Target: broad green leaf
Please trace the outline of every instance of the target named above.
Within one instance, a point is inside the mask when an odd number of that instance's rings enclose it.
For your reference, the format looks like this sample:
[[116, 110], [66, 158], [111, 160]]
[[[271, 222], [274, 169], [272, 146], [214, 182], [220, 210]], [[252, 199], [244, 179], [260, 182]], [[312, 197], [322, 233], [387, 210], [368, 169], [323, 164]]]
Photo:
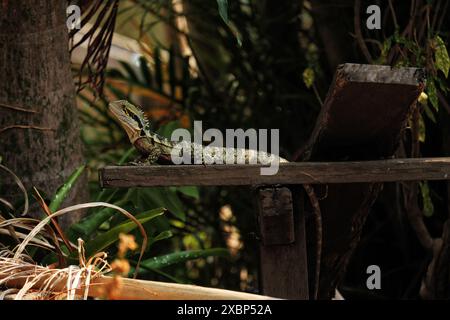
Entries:
[[427, 217], [429, 217], [433, 215], [434, 211], [434, 206], [430, 196], [430, 191], [429, 186], [427, 182], [421, 182], [419, 185], [421, 193], [423, 204], [423, 214]]
[[383, 42], [383, 44], [381, 52], [381, 56], [383, 60], [382, 59], [383, 63], [386, 59], [392, 46], [392, 38], [390, 37]]
[[175, 191], [177, 191], [187, 196], [191, 197], [195, 199], [199, 199], [200, 198], [199, 191], [198, 187], [192, 186], [186, 186], [184, 187], [176, 187], [172, 189]]
[[150, 246], [159, 241], [165, 240], [170, 238], [174, 235], [173, 234], [170, 230], [167, 230], [160, 233], [155, 237], [151, 239], [150, 238], [149, 245]]
[[157, 188], [153, 188], [139, 189], [136, 193], [137, 198], [138, 196], [137, 202], [144, 207], [155, 207], [155, 206], [167, 208], [174, 216], [183, 221], [186, 219], [183, 205], [176, 193], [169, 188], [165, 187], [161, 187]]
[[135, 151], [136, 149], [133, 147], [132, 147], [128, 149], [122, 156], [118, 163], [118, 165], [121, 165], [125, 163], [128, 159]]
[[142, 261], [141, 265], [146, 268], [154, 269], [158, 269], [166, 267], [174, 264], [181, 263], [191, 260], [202, 258], [206, 258], [212, 256], [229, 257], [229, 250], [222, 248], [211, 248], [213, 249], [198, 250], [182, 251], [160, 256], [155, 257]]
[[[92, 233], [96, 231], [99, 226], [110, 218], [115, 214], [116, 210], [107, 207], [91, 214], [83, 219], [78, 223], [72, 225], [71, 228], [74, 231], [82, 235], [87, 236], [91, 235]], [[124, 200], [120, 200], [113, 204], [121, 207], [128, 201]]]
[[314, 83], [315, 79], [315, 74], [313, 69], [311, 68], [306, 68], [303, 73], [303, 80], [305, 84], [308, 89], [311, 88]]
[[424, 109], [425, 113], [430, 120], [434, 123], [436, 123], [436, 119], [434, 114], [432, 110], [429, 107], [427, 103], [425, 106], [424, 104]]
[[83, 166], [78, 167], [71, 175], [64, 184], [57, 192], [53, 198], [49, 206], [49, 208], [52, 212], [56, 212], [70, 191], [77, 180], [81, 175], [84, 171], [85, 165], [81, 165]]
[[438, 111], [439, 109], [439, 103], [437, 94], [437, 90], [434, 82], [433, 79], [429, 79], [427, 83], [427, 89], [428, 99], [431, 103], [435, 110]]
[[220, 16], [229, 29], [233, 34], [236, 40], [239, 47], [242, 47], [242, 38], [240, 33], [234, 24], [229, 20], [228, 11], [228, 1], [226, 0], [216, 0], [218, 5], [218, 11]]
[[450, 67], [450, 60], [446, 46], [443, 40], [438, 36], [436, 36], [434, 40], [435, 50], [435, 65], [437, 69], [442, 71], [444, 74], [447, 79], [449, 73]]
[[217, 0], [219, 14], [223, 21], [227, 24], [229, 23], [228, 14], [228, 1], [226, 0]]
[[179, 121], [175, 120], [177, 121], [172, 121], [160, 127], [157, 131], [158, 134], [167, 138], [168, 139], [170, 139], [173, 131], [181, 127]]
[[[132, 221], [128, 220], [128, 221], [121, 224], [98, 236], [86, 244], [86, 253], [88, 257], [95, 253], [103, 250], [118, 240], [119, 234], [123, 233], [127, 234], [134, 230], [138, 226]], [[144, 224], [159, 216], [163, 215], [166, 210], [162, 208], [158, 208], [143, 213], [136, 216], [136, 219], [142, 224]]]
[[423, 118], [422, 115], [420, 115], [419, 120], [419, 141], [423, 143], [424, 141], [425, 143], [426, 136], [426, 132], [425, 123]]
[[[161, 270], [155, 269], [147, 268], [141, 264], [140, 267], [139, 273], [140, 275], [144, 275], [148, 273], [149, 271], [152, 272], [156, 273], [165, 277], [175, 283], [186, 284], [190, 284], [192, 283], [188, 280], [181, 279], [177, 277], [175, 277]], [[134, 275], [135, 271], [135, 267], [131, 267], [128, 276], [131, 277]], [[129, 261], [131, 262], [135, 265], [136, 265], [137, 261]]]

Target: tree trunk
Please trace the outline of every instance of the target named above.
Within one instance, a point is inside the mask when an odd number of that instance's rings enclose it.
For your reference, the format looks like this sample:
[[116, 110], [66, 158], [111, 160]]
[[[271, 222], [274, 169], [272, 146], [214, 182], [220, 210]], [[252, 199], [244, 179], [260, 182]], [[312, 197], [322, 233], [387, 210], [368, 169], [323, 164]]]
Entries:
[[[20, 177], [29, 191], [34, 185], [50, 197], [66, 179], [83, 161], [82, 148], [77, 110], [68, 49], [68, 31], [66, 25], [66, 2], [50, 0], [2, 0], [0, 4], [0, 65], [2, 69], [0, 75], [0, 154], [3, 158], [3, 163]], [[65, 204], [75, 203], [86, 199], [86, 178], [83, 176], [68, 196]], [[15, 201], [18, 195], [18, 188], [10, 181], [2, 184], [8, 196]], [[60, 221], [66, 226], [77, 218], [77, 213]], [[31, 210], [33, 216], [40, 215], [41, 209]]]

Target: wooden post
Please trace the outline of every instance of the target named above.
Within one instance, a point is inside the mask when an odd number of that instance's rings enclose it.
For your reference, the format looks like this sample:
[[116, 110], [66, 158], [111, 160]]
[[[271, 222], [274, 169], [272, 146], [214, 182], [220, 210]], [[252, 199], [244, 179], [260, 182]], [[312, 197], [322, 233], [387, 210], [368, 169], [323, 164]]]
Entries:
[[[256, 190], [256, 196], [258, 204], [258, 216], [261, 240], [260, 251], [260, 281], [261, 293], [275, 297], [289, 299], [301, 299], [305, 300], [309, 298], [308, 289], [307, 256], [306, 247], [305, 224], [303, 210], [294, 210], [293, 199], [291, 190], [286, 187], [264, 187]], [[298, 204], [296, 207], [302, 207]]]

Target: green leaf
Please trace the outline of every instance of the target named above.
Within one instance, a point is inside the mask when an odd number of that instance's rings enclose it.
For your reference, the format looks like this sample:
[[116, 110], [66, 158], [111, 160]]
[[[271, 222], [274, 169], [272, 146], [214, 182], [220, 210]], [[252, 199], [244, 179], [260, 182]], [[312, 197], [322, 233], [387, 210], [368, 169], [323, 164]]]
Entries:
[[[120, 233], [129, 233], [134, 230], [137, 226], [135, 222], [128, 220], [128, 221], [118, 225], [106, 232], [98, 236], [91, 241], [86, 244], [86, 252], [87, 256], [91, 256], [97, 252], [99, 252], [103, 250], [117, 241]], [[142, 224], [144, 224], [159, 216], [164, 215], [165, 209], [161, 208], [157, 208], [143, 213], [136, 216], [136, 219]]]
[[144, 207], [153, 207], [157, 206], [166, 208], [177, 218], [183, 221], [185, 221], [186, 218], [183, 205], [176, 193], [166, 187], [162, 187], [160, 188], [150, 188], [142, 189], [138, 190], [136, 196], [144, 203]]
[[163, 231], [149, 241], [149, 247], [155, 243], [159, 241], [165, 240], [170, 238], [173, 237], [173, 233], [169, 230], [165, 230], [167, 231]]
[[228, 11], [228, 1], [226, 0], [215, 0], [217, 1], [219, 14], [221, 18], [227, 26], [232, 33], [236, 40], [239, 47], [242, 47], [242, 38], [240, 33], [234, 24], [229, 20]]
[[429, 79], [427, 83], [427, 89], [428, 99], [431, 103], [435, 110], [438, 111], [439, 109], [439, 102], [437, 94], [437, 90], [433, 79]]
[[[84, 218], [78, 223], [72, 225], [70, 229], [75, 232], [84, 236], [88, 236], [95, 232], [99, 226], [110, 218], [115, 214], [116, 210], [107, 207], [95, 212]], [[124, 205], [128, 200], [120, 200], [113, 204], [120, 206]]]
[[134, 147], [132, 147], [128, 149], [122, 156], [118, 163], [118, 165], [121, 165], [125, 163], [128, 159], [136, 150]]
[[435, 64], [437, 69], [442, 71], [444, 74], [447, 79], [449, 77], [448, 76], [450, 68], [450, 60], [446, 46], [443, 40], [438, 36], [437, 35], [434, 39], [435, 51]]
[[223, 21], [227, 24], [229, 23], [228, 14], [228, 1], [226, 0], [217, 0], [219, 14]]
[[59, 188], [59, 189], [53, 198], [49, 206], [51, 212], [56, 212], [77, 180], [81, 175], [84, 171], [85, 165], [82, 165], [76, 169], [66, 181], [63, 186]]
[[434, 114], [432, 110], [429, 107], [427, 103], [426, 105], [425, 103], [424, 108], [425, 113], [430, 120], [434, 123], [436, 123], [436, 119]]
[[173, 131], [181, 127], [179, 121], [175, 120], [176, 121], [171, 121], [166, 124], [165, 125], [160, 127], [157, 131], [158, 134], [167, 138], [168, 139], [170, 139]]
[[391, 50], [392, 44], [392, 38], [390, 37], [383, 42], [381, 53], [381, 56], [383, 60], [381, 61], [385, 61], [388, 55], [390, 50]]
[[177, 191], [185, 195], [193, 198], [198, 200], [200, 198], [199, 191], [198, 187], [192, 186], [186, 186], [182, 187], [174, 187], [173, 190], [176, 191]]
[[434, 211], [434, 206], [430, 196], [430, 191], [429, 187], [428, 182], [421, 182], [419, 185], [423, 202], [423, 214], [427, 217], [429, 217], [433, 215]]
[[423, 115], [420, 115], [419, 120], [419, 141], [423, 143], [424, 141], [425, 143], [426, 135], [426, 129], [424, 120], [422, 116]]
[[303, 80], [305, 84], [308, 89], [311, 88], [314, 83], [315, 79], [315, 73], [313, 69], [311, 68], [306, 68], [303, 73]]
[[181, 263], [191, 260], [202, 258], [206, 258], [212, 256], [229, 257], [229, 250], [222, 248], [211, 248], [213, 249], [181, 251], [161, 256], [155, 257], [142, 261], [142, 266], [146, 268], [154, 269], [158, 269], [166, 267], [174, 264]]

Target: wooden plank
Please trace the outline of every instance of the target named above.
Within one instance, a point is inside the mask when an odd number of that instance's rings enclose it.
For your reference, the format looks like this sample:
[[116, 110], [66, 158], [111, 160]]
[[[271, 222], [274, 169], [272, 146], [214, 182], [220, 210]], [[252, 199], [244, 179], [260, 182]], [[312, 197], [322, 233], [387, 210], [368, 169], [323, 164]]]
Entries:
[[424, 73], [422, 69], [410, 68], [393, 68], [388, 66], [345, 64], [338, 67], [334, 79], [317, 120], [312, 134], [301, 155], [300, 159], [304, 161], [351, 161], [374, 160], [391, 157], [397, 148], [401, 130], [405, 127], [408, 116], [424, 88]]
[[258, 203], [259, 216], [258, 218], [262, 243], [267, 246], [271, 245], [290, 244], [295, 241], [294, 224], [292, 197], [291, 191], [287, 187], [269, 188], [265, 187], [257, 190], [256, 195], [256, 200]]
[[375, 182], [409, 181], [432, 180], [450, 180], [450, 157], [436, 158], [398, 159], [373, 161], [337, 162], [309, 162], [280, 164], [278, 174], [271, 176], [260, 175], [260, 165], [211, 165], [207, 166], [195, 165], [137, 166], [111, 166], [100, 169], [99, 173], [101, 186], [105, 188], [124, 187], [180, 186], [219, 186], [291, 184], [321, 184]]
[[[275, 298], [259, 295], [227, 290], [191, 285], [169, 283], [125, 278], [121, 278], [121, 289], [116, 292], [115, 300], [275, 300]], [[103, 298], [110, 289], [113, 278], [108, 276], [101, 276], [96, 278], [91, 279], [91, 285], [88, 296], [95, 298]], [[33, 272], [31, 275], [19, 277], [10, 280], [5, 283], [5, 287], [21, 289], [27, 283], [40, 273]], [[60, 278], [54, 280], [53, 292], [61, 293], [66, 291], [67, 276], [61, 274]], [[30, 289], [41, 289], [53, 274], [49, 274], [40, 278]], [[84, 295], [84, 288], [80, 288], [75, 291], [80, 296]], [[10, 275], [0, 273], [1, 280]]]
[[[392, 158], [397, 148], [408, 119], [417, 102], [418, 97], [425, 87], [425, 76], [423, 70], [412, 68], [395, 68], [388, 66], [345, 64], [338, 67], [309, 141], [296, 159], [307, 162], [374, 161]], [[322, 218], [322, 249], [320, 275], [319, 279], [312, 278], [310, 284], [319, 280], [319, 299], [328, 299], [334, 296], [335, 288], [343, 278], [352, 254], [358, 244], [366, 218], [382, 187], [381, 182], [394, 181], [448, 179], [448, 157], [444, 162], [422, 159], [397, 160], [385, 162], [362, 162], [360, 166], [348, 171], [345, 167], [339, 171], [339, 182], [325, 186], [314, 185], [317, 194], [324, 195], [319, 202]], [[307, 239], [309, 247], [314, 247], [318, 237], [314, 231], [314, 221], [307, 221]], [[309, 270], [315, 270], [314, 259], [309, 258]], [[436, 173], [436, 164], [440, 167]]]
[[[262, 241], [260, 247], [260, 291], [265, 295], [287, 299], [292, 299], [307, 300], [309, 296], [307, 257], [305, 223], [304, 210], [302, 210], [301, 200], [298, 192], [293, 192], [294, 196], [290, 197], [293, 201], [294, 208], [293, 215], [294, 220], [293, 223], [295, 238], [292, 243], [274, 245], [270, 245]], [[285, 211], [285, 204], [279, 202], [273, 205], [281, 211]], [[285, 189], [282, 193], [286, 193]], [[265, 235], [261, 235], [263, 239]]]

